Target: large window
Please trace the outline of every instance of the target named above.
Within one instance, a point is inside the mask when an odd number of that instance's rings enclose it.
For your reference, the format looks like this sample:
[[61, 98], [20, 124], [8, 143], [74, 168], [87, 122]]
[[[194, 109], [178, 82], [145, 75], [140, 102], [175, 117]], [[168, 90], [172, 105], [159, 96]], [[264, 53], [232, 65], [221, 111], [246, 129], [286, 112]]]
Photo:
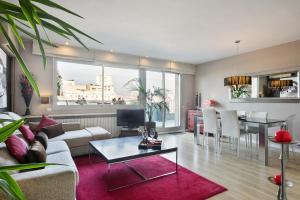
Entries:
[[130, 89], [124, 85], [129, 81], [133, 79], [139, 78], [139, 71], [135, 69], [114, 68], [96, 65], [84, 64], [62, 61], [58, 61], [57, 64], [57, 105], [87, 105], [110, 104], [125, 104], [130, 105], [138, 103], [138, 93], [134, 91], [130, 91]]
[[127, 83], [131, 80], [140, 78], [139, 77], [139, 71], [135, 69], [114, 68], [108, 67], [104, 67], [104, 102], [109, 104], [113, 102], [113, 103], [126, 104], [130, 104], [130, 105], [139, 103], [138, 102], [138, 92], [136, 91], [132, 91], [132, 88], [125, 83]]
[[166, 101], [169, 107], [169, 111], [167, 113], [166, 111], [165, 122], [165, 127], [173, 127], [180, 126], [180, 121], [179, 123], [180, 117], [179, 118], [180, 112], [180, 79], [178, 74], [170, 73], [165, 73], [165, 89]]
[[163, 112], [157, 110], [154, 112], [153, 119], [156, 123], [157, 127], [162, 127], [166, 128], [171, 127], [175, 127], [180, 126], [180, 75], [178, 74], [165, 72], [161, 72], [147, 71], [146, 74], [146, 85], [147, 89], [153, 90], [153, 88], [158, 88], [156, 87], [163, 89], [166, 98], [165, 100], [169, 108], [169, 111]]

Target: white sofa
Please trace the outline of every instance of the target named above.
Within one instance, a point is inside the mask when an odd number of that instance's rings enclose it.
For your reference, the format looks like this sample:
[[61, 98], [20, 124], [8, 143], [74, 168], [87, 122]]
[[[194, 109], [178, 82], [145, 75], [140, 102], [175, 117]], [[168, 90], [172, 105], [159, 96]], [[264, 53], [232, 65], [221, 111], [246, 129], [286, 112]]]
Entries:
[[[65, 164], [62, 166], [48, 166], [43, 169], [24, 172], [12, 172], [12, 176], [20, 185], [25, 195], [27, 200], [74, 200], [76, 197], [76, 187], [79, 182], [79, 175], [75, 164], [72, 157], [73, 156], [83, 155], [88, 153], [88, 142], [92, 140], [106, 139], [111, 138], [111, 134], [103, 128], [97, 127], [78, 130], [74, 130], [80, 128], [80, 124], [74, 123], [62, 124], [66, 132], [64, 134], [54, 138], [49, 139], [48, 146], [46, 151], [47, 155], [47, 163], [54, 163]], [[0, 143], [0, 166], [19, 164], [8, 152], [4, 143]], [[19, 116], [13, 113], [7, 113], [7, 116], [12, 119], [18, 120]], [[4, 194], [0, 192], [0, 199], [5, 199]], [[31, 124], [31, 127], [35, 127], [37, 124]], [[21, 135], [17, 130], [15, 134]], [[3, 114], [1, 114], [2, 118]]]

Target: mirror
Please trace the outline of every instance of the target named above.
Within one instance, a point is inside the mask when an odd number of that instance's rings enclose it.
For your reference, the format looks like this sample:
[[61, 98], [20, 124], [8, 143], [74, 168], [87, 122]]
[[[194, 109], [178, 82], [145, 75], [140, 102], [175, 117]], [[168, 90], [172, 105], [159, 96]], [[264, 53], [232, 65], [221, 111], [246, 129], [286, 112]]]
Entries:
[[234, 84], [228, 85], [228, 79], [231, 79], [233, 77], [224, 78], [224, 86], [230, 86], [230, 101], [236, 101], [241, 102], [241, 100], [245, 101], [249, 101], [254, 100], [258, 101], [263, 99], [264, 101], [268, 102], [268, 99], [277, 100], [300, 100], [298, 85], [299, 85], [299, 71], [290, 71], [292, 72], [269, 73], [256, 75], [240, 76], [232, 76], [235, 77], [251, 77], [249, 82], [246, 84]]

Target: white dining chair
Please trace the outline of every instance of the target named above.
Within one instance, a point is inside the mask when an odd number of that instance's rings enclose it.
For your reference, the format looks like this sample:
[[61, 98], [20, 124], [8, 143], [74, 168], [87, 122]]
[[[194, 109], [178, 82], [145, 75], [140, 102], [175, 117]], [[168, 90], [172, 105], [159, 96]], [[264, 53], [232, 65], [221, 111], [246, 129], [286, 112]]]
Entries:
[[[247, 124], [246, 130], [248, 135], [249, 135], [250, 139], [250, 147], [252, 150], [252, 136], [254, 133], [256, 137], [255, 139], [256, 145], [256, 149], [258, 153], [259, 144], [258, 146], [259, 138], [259, 127], [248, 126]], [[258, 119], [267, 120], [268, 116], [268, 114], [267, 112], [263, 112], [251, 111], [252, 112], [247, 112], [246, 116], [247, 118], [251, 118]]]
[[236, 143], [237, 157], [239, 157], [240, 151], [240, 138], [245, 135], [245, 131], [240, 129], [240, 124], [238, 118], [237, 111], [235, 110], [227, 110], [223, 111], [220, 111], [221, 121], [221, 132], [220, 149], [220, 153], [222, 152], [223, 144], [223, 137], [233, 138], [235, 145]]
[[209, 134], [213, 134], [214, 135], [215, 151], [217, 152], [219, 138], [219, 134], [220, 130], [218, 126], [218, 121], [217, 117], [216, 110], [212, 108], [208, 108], [210, 109], [204, 109], [202, 110], [203, 116], [203, 122], [204, 126], [203, 133], [203, 139], [202, 141], [203, 147], [206, 140], [206, 145], [208, 145], [208, 136]]

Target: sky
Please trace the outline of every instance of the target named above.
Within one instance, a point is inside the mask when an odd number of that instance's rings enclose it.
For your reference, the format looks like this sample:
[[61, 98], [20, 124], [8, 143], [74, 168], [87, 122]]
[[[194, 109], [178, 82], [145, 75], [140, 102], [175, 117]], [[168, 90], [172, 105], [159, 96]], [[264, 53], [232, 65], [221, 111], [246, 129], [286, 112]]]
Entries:
[[[62, 76], [64, 80], [75, 80], [76, 84], [95, 84], [96, 82], [96, 76], [102, 74], [102, 67], [100, 66], [84, 64], [73, 63], [67, 62], [60, 62], [60, 60], [57, 64], [57, 69], [58, 73]], [[123, 93], [128, 91], [124, 90], [124, 84], [131, 79], [136, 78], [137, 78], [139, 73], [138, 70], [133, 69], [129, 69], [117, 68], [106, 67], [105, 69], [104, 67], [105, 73], [105, 75], [111, 75], [114, 87], [117, 94], [124, 95]]]

